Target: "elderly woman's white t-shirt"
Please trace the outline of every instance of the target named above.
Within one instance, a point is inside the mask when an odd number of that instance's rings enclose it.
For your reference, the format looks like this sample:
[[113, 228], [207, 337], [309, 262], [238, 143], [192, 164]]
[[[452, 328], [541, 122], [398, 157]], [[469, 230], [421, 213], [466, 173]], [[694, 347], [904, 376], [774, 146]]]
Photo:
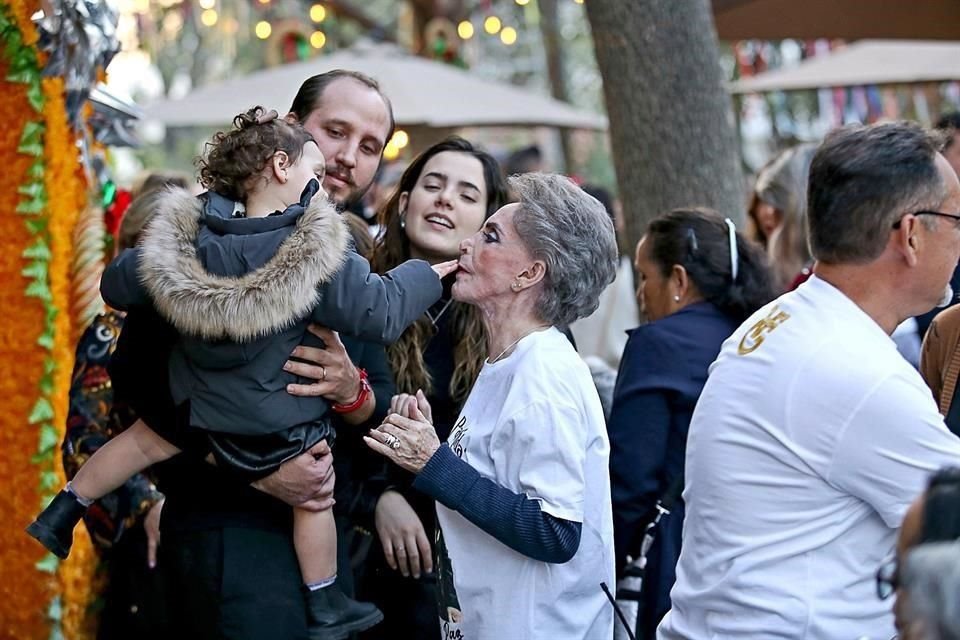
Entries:
[[556, 517], [583, 523], [579, 550], [567, 564], [550, 564], [523, 556], [490, 536], [456, 512], [438, 504], [437, 509], [442, 536], [452, 570], [455, 597], [449, 593], [449, 573], [440, 569], [441, 591], [447, 593], [441, 618], [444, 637], [468, 640], [501, 640], [509, 638], [611, 639], [614, 613], [599, 584], [614, 585], [612, 518], [608, 465], [609, 449], [602, 408], [588, 369], [562, 332], [552, 329], [537, 331], [521, 340], [513, 353], [502, 361], [484, 366], [447, 442], [453, 451], [484, 476], [509, 489], [539, 501], [543, 511]]

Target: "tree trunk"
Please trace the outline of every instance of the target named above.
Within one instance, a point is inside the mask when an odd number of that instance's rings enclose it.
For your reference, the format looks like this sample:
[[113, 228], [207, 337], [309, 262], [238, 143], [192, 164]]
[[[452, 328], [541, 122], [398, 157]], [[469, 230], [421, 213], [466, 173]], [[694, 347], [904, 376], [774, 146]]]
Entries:
[[[540, 14], [540, 28], [544, 46], [545, 56], [551, 93], [555, 99], [570, 103], [565, 71], [564, 57], [559, 27], [557, 8], [557, 0], [538, 0], [538, 6]], [[560, 172], [576, 173], [578, 168], [574, 166], [572, 148], [571, 133], [569, 129], [564, 128], [559, 130], [564, 166], [560, 168]]]
[[609, 121], [613, 156], [625, 215], [628, 246], [634, 247], [651, 218], [674, 207], [709, 206], [740, 223], [744, 218], [745, 200], [730, 98], [725, 89], [719, 58], [717, 38], [708, 0], [589, 0], [585, 5], [591, 26], [598, 65], [602, 76]]

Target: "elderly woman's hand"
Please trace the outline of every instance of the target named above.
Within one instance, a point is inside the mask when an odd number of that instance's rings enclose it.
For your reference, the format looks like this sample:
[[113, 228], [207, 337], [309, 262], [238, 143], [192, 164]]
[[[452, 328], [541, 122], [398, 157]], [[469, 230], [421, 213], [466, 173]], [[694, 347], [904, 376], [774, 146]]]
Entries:
[[418, 409], [427, 422], [433, 424], [432, 413], [432, 409], [425, 395], [422, 390], [418, 390], [415, 395], [407, 394], [397, 394], [392, 397], [389, 413], [396, 413], [412, 419], [417, 419], [413, 409]]
[[[429, 419], [424, 414], [419, 407], [422, 392], [418, 392], [418, 397], [407, 396], [406, 401], [400, 402], [402, 411], [407, 415], [391, 412], [380, 426], [363, 438], [370, 448], [383, 455], [402, 468], [415, 474], [420, 472], [439, 447], [440, 443], [435, 430]], [[422, 402], [427, 402], [424, 396]]]

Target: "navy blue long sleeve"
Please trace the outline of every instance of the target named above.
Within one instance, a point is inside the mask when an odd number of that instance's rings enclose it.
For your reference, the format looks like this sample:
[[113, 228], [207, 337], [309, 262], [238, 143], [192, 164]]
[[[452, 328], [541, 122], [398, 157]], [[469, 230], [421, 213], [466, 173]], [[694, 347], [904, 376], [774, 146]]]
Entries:
[[642, 532], [651, 517], [662, 490], [664, 475], [670, 475], [670, 480], [682, 471], [682, 465], [678, 468], [665, 469], [671, 424], [671, 412], [667, 390], [628, 388], [616, 395], [608, 426], [611, 449], [610, 466], [615, 548], [618, 567], [622, 566], [631, 544]]
[[565, 563], [573, 557], [579, 547], [582, 523], [557, 518], [542, 511], [539, 503], [522, 494], [518, 494], [484, 477], [467, 463], [457, 457], [447, 445], [443, 443], [414, 481], [414, 488], [426, 493], [448, 508], [455, 510], [481, 529], [515, 551], [536, 560], [551, 563]]

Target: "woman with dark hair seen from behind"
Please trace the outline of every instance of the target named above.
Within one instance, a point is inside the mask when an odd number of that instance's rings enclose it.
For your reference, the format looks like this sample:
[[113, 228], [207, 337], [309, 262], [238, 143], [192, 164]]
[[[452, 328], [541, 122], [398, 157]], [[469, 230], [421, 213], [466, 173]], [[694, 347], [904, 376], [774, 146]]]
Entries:
[[661, 519], [649, 554], [640, 597], [637, 638], [653, 638], [657, 625], [670, 606], [669, 592], [675, 580], [675, 567], [680, 551], [683, 506], [678, 497], [682, 488], [687, 431], [695, 405], [706, 381], [708, 367], [718, 354], [723, 341], [754, 311], [775, 297], [773, 278], [762, 250], [735, 230], [733, 222], [708, 209], [678, 209], [654, 218], [638, 244], [635, 261], [639, 282], [637, 296], [648, 323], [632, 330], [621, 361], [608, 428], [611, 445], [611, 475], [617, 567], [622, 572], [627, 555], [636, 558], [647, 526], [657, 514], [657, 505], [669, 492], [678, 498], [672, 512]]
[[[373, 270], [382, 273], [411, 257], [419, 257], [434, 263], [458, 257], [460, 241], [478, 232], [485, 220], [506, 202], [506, 186], [495, 159], [462, 138], [450, 137], [423, 151], [404, 171], [396, 190], [378, 214], [383, 234], [370, 259]], [[378, 604], [385, 613], [384, 623], [365, 634], [364, 638], [431, 638], [439, 636], [435, 596], [436, 582], [432, 574], [435, 515], [433, 499], [411, 489], [412, 476], [390, 465], [393, 483], [377, 502], [375, 513], [376, 526], [383, 554], [371, 557], [368, 591], [362, 595]], [[452, 278], [445, 282], [443, 297], [387, 350], [399, 393], [411, 394], [423, 388], [433, 409], [434, 424], [441, 440], [446, 439], [486, 356], [486, 344], [478, 309], [451, 299]], [[390, 409], [396, 411], [400, 399], [396, 397]]]

